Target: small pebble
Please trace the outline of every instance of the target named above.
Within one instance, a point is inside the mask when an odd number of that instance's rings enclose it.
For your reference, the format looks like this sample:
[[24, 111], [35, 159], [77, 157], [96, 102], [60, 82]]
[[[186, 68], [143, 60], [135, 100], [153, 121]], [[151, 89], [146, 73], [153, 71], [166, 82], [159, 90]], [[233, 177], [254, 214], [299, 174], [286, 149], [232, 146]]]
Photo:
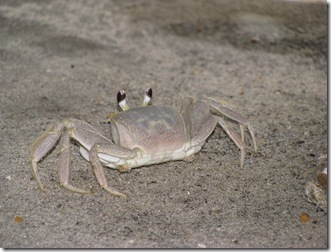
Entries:
[[22, 221], [23, 223], [23, 218], [19, 216], [16, 216], [15, 218], [15, 222], [21, 223]]
[[301, 223], [305, 223], [309, 221], [309, 215], [305, 213], [302, 213], [300, 217], [300, 221]]

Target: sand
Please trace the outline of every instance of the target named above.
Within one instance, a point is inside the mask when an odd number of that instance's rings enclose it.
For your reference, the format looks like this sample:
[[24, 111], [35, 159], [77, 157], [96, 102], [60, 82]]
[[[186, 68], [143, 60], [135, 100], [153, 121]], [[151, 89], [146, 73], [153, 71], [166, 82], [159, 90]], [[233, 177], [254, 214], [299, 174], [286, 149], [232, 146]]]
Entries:
[[[0, 135], [2, 145], [0, 157], [1, 168], [0, 183], [0, 246], [6, 248], [121, 248], [125, 247], [172, 248], [323, 248], [328, 247], [327, 230], [327, 215], [306, 200], [304, 193], [305, 179], [315, 168], [319, 157], [327, 153], [327, 5], [321, 1], [188, 1], [59, 1], [21, 1], [3, 0], [0, 4]], [[109, 184], [129, 196], [125, 198], [112, 196], [99, 186], [89, 163], [80, 156], [78, 146], [74, 144], [70, 182], [79, 188], [96, 190], [96, 194], [84, 195], [72, 192], [60, 186], [57, 169], [59, 148], [55, 148], [42, 162], [41, 179], [47, 189], [45, 193], [40, 190], [32, 174], [29, 148], [36, 138], [57, 122], [69, 118], [78, 118], [91, 124], [110, 137], [107, 114], [117, 111], [116, 94], [119, 89], [126, 89], [128, 102], [132, 107], [141, 104], [144, 86], [152, 86], [154, 93], [154, 104], [178, 106], [181, 96], [197, 96], [206, 95], [222, 98], [237, 106], [242, 113], [249, 117], [255, 130], [259, 148], [258, 154], [251, 153], [252, 143], [246, 131], [247, 153], [244, 168], [240, 169], [240, 152], [222, 129], [217, 127], [193, 162], [177, 161], [135, 169], [126, 174], [106, 168]], [[300, 216], [304, 213], [309, 214], [308, 222], [300, 222]]]

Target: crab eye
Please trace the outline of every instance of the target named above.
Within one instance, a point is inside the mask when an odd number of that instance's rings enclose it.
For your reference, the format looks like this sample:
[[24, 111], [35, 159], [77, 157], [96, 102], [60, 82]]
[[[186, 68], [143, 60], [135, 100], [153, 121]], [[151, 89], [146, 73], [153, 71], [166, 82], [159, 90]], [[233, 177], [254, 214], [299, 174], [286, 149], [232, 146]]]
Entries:
[[152, 97], [152, 91], [151, 87], [146, 87], [144, 91], [144, 99], [142, 105], [142, 106], [146, 106], [150, 104]]
[[124, 100], [125, 100], [126, 96], [126, 94], [124, 90], [120, 90], [117, 94], [117, 102], [120, 103]]
[[125, 111], [129, 109], [129, 107], [126, 102], [125, 97], [126, 99], [126, 94], [124, 90], [120, 90], [117, 94], [117, 100], [118, 104], [123, 111]]
[[146, 87], [145, 92], [146, 95], [150, 98], [152, 98], [152, 91], [151, 87]]

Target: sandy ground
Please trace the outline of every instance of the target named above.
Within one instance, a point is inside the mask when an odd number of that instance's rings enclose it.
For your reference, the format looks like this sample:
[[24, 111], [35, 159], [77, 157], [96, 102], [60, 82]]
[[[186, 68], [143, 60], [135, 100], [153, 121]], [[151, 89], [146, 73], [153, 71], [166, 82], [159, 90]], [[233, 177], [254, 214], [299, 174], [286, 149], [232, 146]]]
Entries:
[[[306, 177], [314, 168], [319, 157], [327, 152], [327, 5], [319, 2], [247, 1], [39, 1], [4, 1], [0, 3], [0, 124], [1, 150], [0, 246], [5, 248], [78, 247], [161, 247], [174, 248], [187, 247], [324, 248], [328, 247], [327, 232], [327, 214], [316, 210], [315, 206], [307, 202], [303, 192]], [[82, 195], [65, 189], [59, 185], [57, 170], [59, 147], [51, 152], [42, 162], [41, 178], [46, 188], [46, 193], [40, 191], [31, 171], [29, 148], [36, 138], [56, 122], [72, 117], [87, 121], [108, 135], [110, 131], [106, 116], [116, 110], [116, 92], [123, 87], [128, 93], [128, 102], [134, 106], [141, 102], [143, 90], [149, 84], [154, 90], [154, 104], [177, 105], [180, 95], [211, 95], [225, 99], [238, 106], [244, 114], [250, 117], [258, 138], [259, 152], [256, 156], [248, 151], [243, 171], [239, 166], [239, 151], [223, 130], [217, 127], [193, 162], [177, 161], [136, 169], [124, 174], [109, 169], [105, 170], [110, 184], [129, 196], [125, 198], [111, 196], [98, 185], [89, 163], [80, 156], [77, 145], [73, 149], [71, 182], [77, 187], [96, 190], [94, 195]], [[298, 219], [303, 212], [311, 218], [304, 224]], [[251, 150], [251, 142], [247, 136], [247, 147]]]

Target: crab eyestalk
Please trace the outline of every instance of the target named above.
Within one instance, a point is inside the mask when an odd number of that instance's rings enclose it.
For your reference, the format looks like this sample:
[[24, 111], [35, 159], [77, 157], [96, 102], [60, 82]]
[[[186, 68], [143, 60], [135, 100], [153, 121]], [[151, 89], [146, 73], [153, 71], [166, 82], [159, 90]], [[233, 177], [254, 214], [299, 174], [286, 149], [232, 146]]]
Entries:
[[117, 94], [117, 101], [120, 108], [124, 111], [129, 110], [129, 107], [126, 102], [126, 94], [124, 90], [120, 90]]
[[141, 106], [146, 106], [151, 104], [152, 96], [152, 91], [151, 87], [146, 87], [144, 91], [144, 98], [143, 102]]

